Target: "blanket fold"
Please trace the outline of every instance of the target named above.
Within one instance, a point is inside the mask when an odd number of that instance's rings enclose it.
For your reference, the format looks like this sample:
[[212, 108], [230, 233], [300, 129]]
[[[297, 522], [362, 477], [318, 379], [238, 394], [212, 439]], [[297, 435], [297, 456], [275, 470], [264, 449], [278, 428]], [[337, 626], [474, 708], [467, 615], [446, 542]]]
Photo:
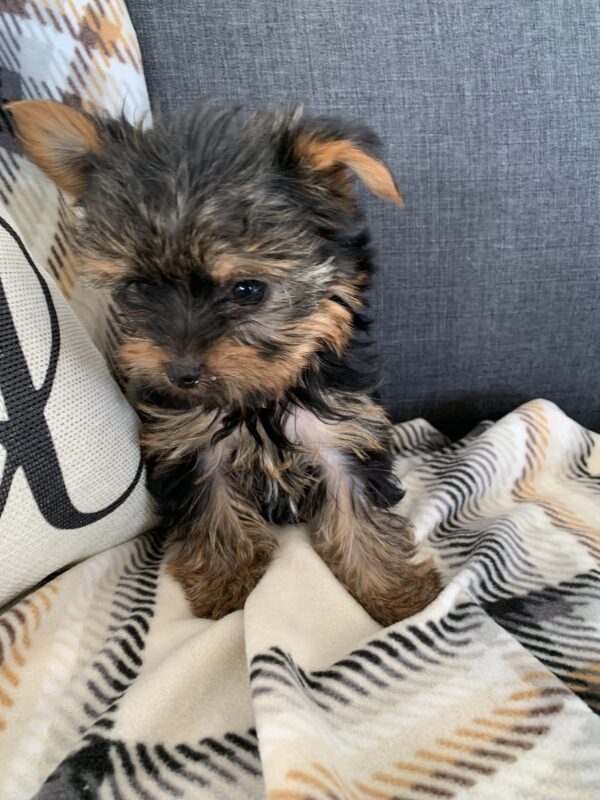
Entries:
[[163, 552], [147, 535], [87, 559], [35, 592], [0, 618], [0, 798], [152, 797], [309, 799], [344, 798], [597, 798], [600, 787], [600, 530], [597, 523], [600, 494], [600, 437], [583, 430], [549, 402], [535, 401], [457, 443], [448, 443], [421, 420], [396, 426], [397, 468], [407, 489], [403, 510], [413, 519], [424, 549], [431, 551], [447, 583], [442, 595], [421, 614], [383, 630], [354, 601], [315, 554], [303, 529], [282, 529], [277, 557], [243, 609], [216, 623], [192, 617], [180, 588], [165, 571]]

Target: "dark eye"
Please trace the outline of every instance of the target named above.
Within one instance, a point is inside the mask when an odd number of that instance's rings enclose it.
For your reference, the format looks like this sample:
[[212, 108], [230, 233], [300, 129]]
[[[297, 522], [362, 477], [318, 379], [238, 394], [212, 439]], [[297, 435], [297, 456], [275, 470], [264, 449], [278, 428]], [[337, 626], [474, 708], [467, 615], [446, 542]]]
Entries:
[[234, 284], [231, 288], [231, 296], [234, 301], [240, 304], [248, 305], [252, 304], [256, 304], [262, 300], [266, 292], [266, 283], [255, 279], [244, 279]]

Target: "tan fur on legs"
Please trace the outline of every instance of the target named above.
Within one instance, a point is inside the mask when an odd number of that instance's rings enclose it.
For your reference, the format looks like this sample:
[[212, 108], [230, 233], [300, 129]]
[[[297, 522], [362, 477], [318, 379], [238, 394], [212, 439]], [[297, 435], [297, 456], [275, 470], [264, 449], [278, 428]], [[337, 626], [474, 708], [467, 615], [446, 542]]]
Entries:
[[194, 614], [199, 617], [217, 620], [236, 610], [242, 609], [247, 598], [264, 574], [271, 560], [276, 544], [265, 536], [264, 541], [255, 543], [251, 558], [238, 561], [226, 561], [216, 558], [200, 535], [194, 543], [194, 549], [184, 548], [169, 563], [169, 571], [182, 585]]
[[177, 542], [177, 551], [170, 564], [169, 571], [183, 586], [194, 613], [200, 617], [218, 619], [233, 611], [242, 608], [249, 594], [266, 571], [276, 548], [276, 542], [254, 504], [240, 492], [239, 486], [233, 487], [221, 463], [223, 455], [218, 447], [210, 452], [214, 462], [204, 478], [196, 515], [188, 522], [181, 522], [170, 537]]
[[437, 595], [440, 589], [439, 577], [431, 561], [415, 563], [411, 560], [414, 550], [412, 533], [403, 518], [393, 513], [368, 507], [362, 498], [353, 497], [350, 486], [346, 485], [334, 493], [330, 489], [315, 523], [314, 548], [338, 579], [374, 619], [385, 626], [410, 616], [425, 608]]
[[389, 423], [383, 410], [366, 396], [360, 396], [349, 399], [331, 395], [330, 404], [346, 416], [342, 419], [326, 423], [305, 409], [297, 409], [288, 421], [287, 430], [291, 439], [300, 444], [319, 471], [322, 481], [313, 510], [314, 544], [316, 550], [339, 580], [366, 610], [384, 626], [416, 613], [434, 599], [441, 587], [439, 577], [431, 561], [416, 563], [413, 559], [415, 548], [413, 535], [404, 519], [392, 511], [375, 507], [369, 498], [363, 473], [355, 468], [357, 464], [364, 463], [368, 472], [369, 454], [385, 452], [388, 445]]

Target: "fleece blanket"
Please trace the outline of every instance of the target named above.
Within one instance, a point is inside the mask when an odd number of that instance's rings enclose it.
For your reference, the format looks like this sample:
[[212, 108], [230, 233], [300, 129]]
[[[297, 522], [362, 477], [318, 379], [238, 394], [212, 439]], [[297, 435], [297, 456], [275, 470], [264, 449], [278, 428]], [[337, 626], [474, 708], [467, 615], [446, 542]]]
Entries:
[[397, 469], [407, 490], [402, 509], [411, 519], [424, 549], [433, 554], [446, 582], [442, 595], [421, 614], [382, 630], [350, 597], [314, 553], [302, 529], [282, 530], [279, 555], [242, 610], [216, 622], [192, 618], [179, 588], [165, 571], [164, 556], [153, 539], [143, 536], [90, 558], [34, 592], [0, 618], [0, 797], [7, 800], [22, 798], [267, 798], [274, 800], [481, 798], [492, 800], [598, 800], [600, 791], [600, 437], [582, 429], [549, 402], [536, 401], [452, 444], [423, 421], [411, 421], [396, 428]]

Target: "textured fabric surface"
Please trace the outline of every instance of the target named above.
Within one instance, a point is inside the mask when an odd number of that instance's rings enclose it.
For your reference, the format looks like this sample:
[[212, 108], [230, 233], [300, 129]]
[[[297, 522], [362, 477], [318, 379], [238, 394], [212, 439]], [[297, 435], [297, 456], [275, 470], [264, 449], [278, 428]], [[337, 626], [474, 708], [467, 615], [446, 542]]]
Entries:
[[418, 420], [396, 428], [397, 468], [408, 491], [402, 506], [445, 577], [445, 592], [423, 613], [383, 631], [332, 577], [299, 530], [282, 531], [281, 551], [243, 609], [216, 623], [191, 617], [180, 588], [165, 571], [161, 551], [144, 537], [91, 557], [31, 595], [0, 618], [0, 790], [2, 800], [163, 797], [292, 800], [418, 800], [424, 798], [501, 800], [596, 800], [600, 795], [600, 537], [597, 511], [600, 498], [600, 437], [587, 433], [549, 403], [538, 401], [524, 406], [495, 425], [483, 427], [462, 442], [451, 446], [428, 424]]
[[[34, 98], [52, 99], [81, 107], [137, 119], [148, 111], [148, 99], [137, 41], [125, 7], [121, 0], [31, 0], [27, 2], [0, 2], [0, 83], [3, 102]], [[113, 328], [107, 322], [111, 315], [107, 299], [96, 290], [89, 289], [77, 282], [77, 270], [65, 224], [70, 211], [68, 199], [25, 157], [20, 143], [12, 133], [5, 112], [0, 111], [0, 204], [11, 215], [36, 263], [51, 273], [98, 346], [106, 353], [110, 353]]]
[[[67, 304], [66, 296], [100, 347], [107, 343], [106, 304], [98, 293], [75, 286], [76, 268], [64, 227], [69, 205], [49, 180], [25, 158], [3, 115], [0, 126], [0, 218], [13, 221], [0, 226], [0, 606], [65, 565], [140, 533], [151, 523], [149, 498], [144, 486], [136, 417], [112, 379], [102, 357]], [[40, 96], [137, 116], [149, 107], [135, 36], [125, 9], [117, 0], [89, 3], [78, 0], [48, 2], [8, 3], [0, 4], [0, 73], [3, 101]]]
[[50, 277], [43, 275], [30, 258], [12, 224], [0, 218], [0, 606], [59, 569], [89, 555], [133, 537], [151, 525], [150, 502], [143, 479], [137, 417], [108, 373], [105, 361], [92, 343]]
[[374, 290], [374, 310], [385, 371], [384, 398], [397, 419], [422, 415], [452, 433], [508, 411], [533, 396], [549, 397], [586, 426], [600, 430], [600, 377], [595, 367], [600, 329], [600, 227], [597, 220], [600, 179], [600, 6], [596, 0], [530, 0], [523, 2], [404, 0], [324, 0], [305, 3], [294, 0], [128, 0], [128, 7], [140, 41], [150, 96], [168, 110], [185, 107], [200, 95], [213, 95], [255, 106], [268, 101], [303, 99], [312, 110], [354, 116], [369, 122], [384, 139], [407, 206], [402, 212], [369, 197], [367, 204], [383, 271]]

